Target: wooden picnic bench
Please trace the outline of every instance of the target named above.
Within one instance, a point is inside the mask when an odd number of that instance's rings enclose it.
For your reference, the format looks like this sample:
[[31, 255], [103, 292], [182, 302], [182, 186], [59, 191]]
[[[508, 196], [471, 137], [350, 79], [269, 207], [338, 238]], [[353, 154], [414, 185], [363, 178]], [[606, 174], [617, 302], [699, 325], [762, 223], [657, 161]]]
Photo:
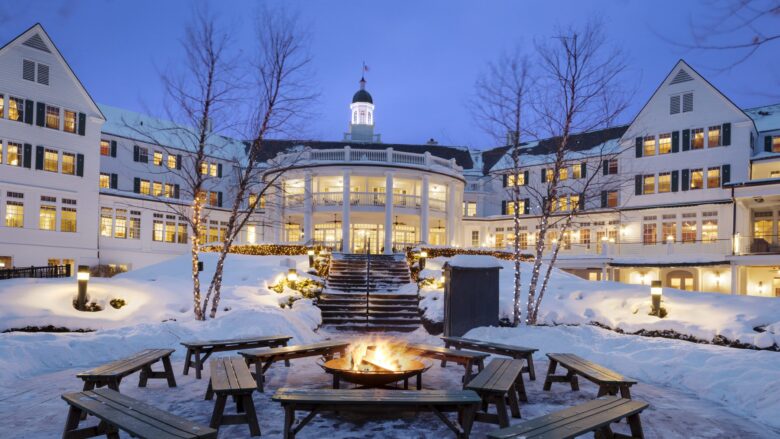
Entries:
[[[251, 436], [260, 436], [261, 432], [258, 422], [252, 394], [256, 389], [255, 381], [247, 365], [241, 357], [236, 356], [212, 359], [210, 363], [210, 378], [205, 397], [206, 400], [211, 400], [215, 393], [217, 398], [210, 423], [210, 427], [217, 429], [222, 425], [243, 424], [248, 424]], [[223, 415], [228, 397], [232, 397], [235, 402], [237, 415]]]
[[[138, 387], [145, 387], [149, 379], [166, 379], [169, 387], [177, 387], [170, 361], [170, 355], [175, 351], [171, 349], [148, 349], [139, 352], [129, 357], [112, 362], [77, 374], [84, 382], [83, 390], [91, 390], [97, 387], [108, 386], [111, 390], [119, 391], [119, 386], [123, 378], [141, 370]], [[150, 366], [162, 360], [164, 371], [160, 372], [152, 370]]]
[[[488, 433], [487, 437], [493, 439], [521, 438], [526, 439], [571, 439], [590, 432], [595, 432], [597, 438], [644, 439], [640, 418], [640, 413], [649, 405], [644, 402], [611, 396], [603, 399], [598, 399], [540, 417], [503, 429]], [[626, 418], [631, 432], [631, 436], [612, 432], [611, 424]]]
[[[329, 411], [334, 412], [354, 412], [387, 414], [408, 411], [431, 411], [454, 432], [458, 438], [469, 438], [475, 413], [481, 402], [480, 398], [475, 392], [468, 390], [403, 390], [369, 389], [346, 390], [338, 389], [291, 389], [283, 388], [278, 390], [272, 398], [275, 401], [280, 402], [285, 412], [284, 429], [284, 439], [291, 439], [319, 412]], [[295, 425], [295, 415], [298, 410], [309, 413]], [[447, 412], [458, 412], [457, 422], [452, 420], [443, 414]]]
[[322, 356], [329, 360], [333, 358], [336, 353], [343, 357], [349, 344], [348, 342], [334, 341], [328, 341], [305, 345], [298, 345], [269, 349], [261, 349], [238, 352], [250, 367], [253, 363], [255, 367], [254, 375], [256, 382], [257, 388], [260, 392], [264, 392], [265, 374], [272, 364], [279, 361], [285, 361], [286, 364], [292, 359], [317, 356]]
[[[284, 335], [279, 335], [275, 336], [268, 336], [244, 338], [220, 340], [215, 340], [193, 341], [181, 342], [187, 349], [184, 366], [183, 375], [187, 375], [190, 367], [194, 367], [197, 379], [201, 379], [203, 365], [213, 352], [219, 352], [268, 347], [273, 348], [286, 346], [288, 341], [293, 337]], [[203, 358], [200, 354], [204, 354]]]
[[[572, 390], [579, 390], [578, 375], [594, 383], [599, 386], [598, 396], [615, 395], [619, 392], [623, 398], [630, 399], [631, 397], [629, 388], [638, 382], [618, 373], [573, 354], [563, 353], [549, 353], [547, 355], [550, 361], [546, 378], [543, 389], [549, 392], [552, 382], [569, 382]], [[556, 368], [559, 364], [567, 370], [566, 375], [554, 375]]]
[[[526, 365], [523, 369], [523, 373], [528, 373], [530, 380], [534, 381], [536, 378], [533, 359], [533, 355], [538, 349], [527, 347], [497, 343], [483, 341], [460, 337], [441, 337], [445, 344], [446, 349], [452, 347], [459, 349], [468, 349], [473, 351], [484, 352], [503, 356], [507, 356], [514, 359], [522, 359], [526, 361]], [[446, 361], [442, 361], [442, 367], [446, 366]]]
[[[519, 399], [519, 393], [525, 398], [525, 390], [522, 378], [523, 360], [507, 359], [493, 359], [487, 366], [466, 385], [466, 389], [473, 390], [479, 394], [482, 399], [482, 410], [476, 414], [476, 421], [495, 423], [503, 427], [509, 427], [509, 422], [506, 402], [508, 399], [513, 418], [520, 418]], [[488, 413], [490, 404], [496, 405], [496, 414]]]
[[476, 365], [478, 373], [484, 369], [484, 359], [489, 356], [488, 354], [475, 352], [451, 349], [442, 347], [418, 344], [409, 344], [406, 347], [409, 352], [423, 357], [441, 360], [446, 366], [446, 361], [450, 361], [463, 366], [465, 369], [463, 380], [464, 387], [470, 381], [474, 373], [473, 369]]
[[[124, 431], [135, 437], [153, 439], [217, 439], [217, 431], [209, 427], [195, 423], [109, 389], [104, 388], [87, 391], [68, 393], [61, 396], [70, 406], [62, 439], [77, 439], [95, 437], [104, 435], [108, 438], [119, 439], [118, 431]], [[99, 425], [78, 429], [83, 414], [89, 413], [100, 419]]]

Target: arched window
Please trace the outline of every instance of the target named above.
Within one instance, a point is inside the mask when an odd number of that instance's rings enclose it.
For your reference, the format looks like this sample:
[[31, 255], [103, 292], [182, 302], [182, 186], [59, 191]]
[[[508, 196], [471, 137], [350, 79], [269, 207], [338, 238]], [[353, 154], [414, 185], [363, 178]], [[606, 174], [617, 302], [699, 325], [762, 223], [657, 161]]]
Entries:
[[366, 123], [365, 121], [366, 119], [365, 110], [361, 110], [360, 113], [360, 122], [361, 124], [365, 124]]
[[368, 114], [368, 124], [371, 124], [372, 122], [372, 112], [369, 111]]
[[357, 123], [357, 119], [358, 115], [357, 111], [354, 111], [353, 114], [353, 123]]

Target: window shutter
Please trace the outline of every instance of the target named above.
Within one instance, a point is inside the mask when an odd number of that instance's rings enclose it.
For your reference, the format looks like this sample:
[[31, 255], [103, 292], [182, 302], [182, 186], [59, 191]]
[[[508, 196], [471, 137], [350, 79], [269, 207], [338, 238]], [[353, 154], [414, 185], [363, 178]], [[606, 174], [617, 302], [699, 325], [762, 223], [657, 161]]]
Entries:
[[110, 143], [111, 152], [110, 153], [111, 157], [116, 157], [117, 155], [117, 142], [114, 140], [113, 139]]
[[642, 193], [642, 175], [636, 175], [635, 178], [635, 195], [641, 195]]
[[602, 175], [608, 175], [609, 169], [609, 160], [604, 160], [602, 163]]
[[181, 168], [182, 155], [178, 154], [176, 156], [176, 169], [178, 170], [182, 169]]
[[673, 132], [672, 133], [672, 146], [671, 144], [672, 149], [672, 153], [676, 153], [679, 152], [679, 131], [675, 131]]
[[688, 151], [690, 148], [690, 129], [687, 129], [682, 131], [682, 151]]
[[114, 173], [111, 174], [110, 188], [113, 189], [118, 189], [118, 175]]
[[26, 168], [31, 168], [32, 146], [31, 144], [24, 144], [23, 159], [23, 166]]
[[643, 154], [642, 147], [642, 137], [636, 137], [635, 142], [635, 154], [637, 158], [643, 157], [642, 156], [642, 152]]
[[681, 172], [681, 191], [685, 191], [689, 190], [690, 177], [689, 176], [689, 170], [684, 168]]
[[506, 207], [507, 202], [506, 200], [502, 200], [501, 209], [501, 213], [502, 215], [506, 215], [507, 213], [507, 205]]
[[502, 177], [502, 185], [503, 187], [507, 187], [508, 185], [508, 176], [507, 174], [503, 174]]
[[222, 176], [222, 163], [218, 164], [218, 169], [217, 174], [218, 178], [221, 178]]
[[524, 207], [523, 214], [529, 214], [530, 210], [530, 200], [529, 198], [525, 198], [524, 201]]
[[523, 185], [527, 185], [529, 181], [529, 171], [527, 170], [525, 171], [524, 172], [524, 178]]
[[134, 179], [134, 187], [133, 192], [137, 194], [140, 193], [140, 178], [136, 177]]
[[175, 185], [174, 186], [174, 198], [179, 199], [180, 197], [180, 186], [181, 185], [177, 184]]
[[46, 104], [42, 102], [37, 102], [36, 105], [36, 125], [42, 127], [45, 125], [45, 112]]
[[140, 158], [140, 149], [138, 145], [134, 145], [133, 150], [133, 161], [135, 162], [139, 162]]
[[584, 162], [580, 164], [581, 170], [581, 178], [586, 178], [587, 176], [587, 166]]
[[76, 172], [78, 176], [83, 177], [84, 171], [84, 155], [82, 154], [77, 154]]
[[671, 172], [671, 191], [674, 192], [678, 192], [679, 184], [679, 170], [675, 170]]
[[24, 122], [31, 125], [33, 124], [33, 122], [34, 102], [31, 100], [25, 100]]
[[44, 147], [39, 145], [37, 146], [36, 147], [36, 152], [35, 169], [38, 170], [42, 170], [43, 168], [44, 154]]
[[222, 207], [223, 205], [223, 195], [221, 191], [219, 192], [218, 193], [218, 200], [217, 205], [218, 203], [218, 207]]
[[722, 145], [725, 146], [729, 146], [731, 142], [731, 123], [724, 123], [722, 126]]
[[541, 181], [542, 183], [546, 183], [546, 170], [547, 169], [543, 168], [541, 170]]
[[766, 135], [764, 139], [765, 140], [764, 145], [764, 151], [767, 152], [772, 152], [772, 146], [773, 136], [767, 135]]
[[601, 208], [606, 208], [607, 206], [607, 202], [608, 196], [607, 191], [601, 191]]
[[585, 210], [585, 194], [583, 193], [582, 192], [579, 196], [579, 203], [578, 201], [579, 206], [579, 210]]
[[79, 113], [78, 116], [78, 133], [79, 135], [83, 136], [85, 135], [86, 121], [86, 115], [83, 113]]
[[727, 164], [722, 166], [721, 175], [722, 185], [724, 185], [730, 183], [730, 164]]

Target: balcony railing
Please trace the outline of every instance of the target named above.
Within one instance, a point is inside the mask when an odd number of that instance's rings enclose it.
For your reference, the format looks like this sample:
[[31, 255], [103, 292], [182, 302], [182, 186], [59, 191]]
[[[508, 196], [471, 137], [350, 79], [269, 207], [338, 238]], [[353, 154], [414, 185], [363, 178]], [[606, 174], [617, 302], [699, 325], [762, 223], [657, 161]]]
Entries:
[[443, 200], [431, 198], [430, 200], [429, 198], [429, 206], [430, 210], [440, 211], [442, 212], [446, 212], [446, 202]]
[[760, 236], [739, 236], [735, 241], [735, 252], [738, 254], [780, 254], [780, 237], [777, 235], [764, 235]]
[[[694, 262], [694, 257], [703, 254], [714, 256], [725, 256], [731, 254], [731, 239], [725, 239], [711, 241], [675, 242], [659, 242], [652, 244], [646, 244], [642, 242], [595, 242], [587, 243], [567, 242], [546, 243], [545, 248], [549, 257], [549, 251], [553, 249], [553, 245], [560, 245], [560, 256], [591, 255], [601, 255], [607, 257], [623, 256], [628, 257], [635, 256], [639, 257], [673, 255], [690, 255]], [[521, 251], [531, 253], [535, 252], [535, 242], [528, 242], [526, 246], [521, 246]], [[496, 248], [511, 250], [514, 243], [510, 240], [504, 241], [504, 245]]]
[[420, 196], [404, 194], [393, 194], [393, 204], [395, 207], [410, 208], [419, 208], [421, 205], [421, 198]]
[[461, 174], [463, 168], [453, 159], [446, 159], [434, 156], [427, 152], [421, 154], [399, 151], [395, 151], [391, 148], [381, 149], [354, 149], [347, 146], [341, 149], [321, 150], [311, 150], [300, 153], [284, 154], [276, 157], [276, 161], [285, 162], [289, 159], [296, 161], [337, 162], [362, 162], [391, 163], [424, 167], [443, 167]]
[[313, 194], [313, 203], [318, 206], [338, 206], [342, 205], [343, 199], [343, 192], [319, 192]]
[[363, 192], [350, 192], [350, 204], [353, 206], [385, 206], [385, 193]]

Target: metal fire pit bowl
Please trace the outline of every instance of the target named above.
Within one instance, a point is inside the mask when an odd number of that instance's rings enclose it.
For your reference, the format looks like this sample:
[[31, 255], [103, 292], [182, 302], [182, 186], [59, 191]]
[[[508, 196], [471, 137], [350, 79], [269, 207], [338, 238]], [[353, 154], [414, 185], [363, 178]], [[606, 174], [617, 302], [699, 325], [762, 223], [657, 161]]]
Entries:
[[[334, 375], [334, 377], [347, 382], [367, 387], [382, 387], [395, 382], [413, 377], [422, 373], [429, 368], [423, 362], [416, 360], [409, 360], [409, 368], [401, 371], [358, 371], [352, 370], [347, 357], [330, 360], [321, 365], [326, 372]], [[338, 383], [335, 379], [333, 383]]]

